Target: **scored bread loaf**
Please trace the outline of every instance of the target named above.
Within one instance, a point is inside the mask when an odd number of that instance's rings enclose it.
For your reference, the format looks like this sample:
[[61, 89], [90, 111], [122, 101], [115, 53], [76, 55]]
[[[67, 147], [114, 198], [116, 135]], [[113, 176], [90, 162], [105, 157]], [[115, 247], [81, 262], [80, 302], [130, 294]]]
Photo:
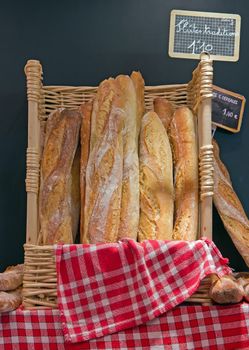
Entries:
[[53, 244], [58, 242], [69, 243], [73, 243], [78, 228], [80, 200], [79, 193], [79, 168], [80, 154], [78, 146], [79, 138], [79, 132], [81, 121], [81, 116], [79, 112], [65, 109], [55, 111], [49, 116], [46, 127], [46, 132], [44, 148], [41, 163], [41, 178], [39, 202], [40, 228], [40, 232], [39, 243], [46, 244]]
[[157, 239], [168, 240], [172, 239], [174, 206], [172, 156], [169, 140], [165, 129], [161, 121], [155, 112], [149, 112], [143, 117], [141, 126], [139, 155], [140, 163], [140, 215], [138, 239], [141, 241], [147, 239]]
[[168, 130], [170, 124], [174, 113], [175, 109], [173, 105], [169, 100], [162, 98], [155, 98], [153, 102], [154, 110], [157, 114], [161, 120], [166, 130]]
[[181, 107], [175, 111], [169, 129], [169, 135], [173, 153], [174, 165], [175, 200], [175, 220], [173, 234], [173, 240], [195, 240], [197, 236], [198, 224], [198, 158], [195, 121], [193, 114], [187, 107]]
[[113, 105], [110, 114], [101, 136], [94, 146], [90, 153], [86, 171], [86, 185], [85, 208], [85, 215], [84, 224], [85, 226], [84, 243], [96, 243], [113, 242], [117, 241], [120, 218], [123, 168], [123, 144], [122, 135], [124, 112]]
[[137, 110], [137, 97], [134, 85], [130, 77], [124, 75], [120, 75], [115, 80], [119, 92], [117, 95], [117, 103], [119, 108], [124, 111], [123, 142], [123, 168], [122, 191], [121, 205], [120, 222], [118, 234], [118, 239], [125, 237], [129, 237], [137, 240], [137, 235], [139, 220], [139, 173], [138, 150], [138, 123], [139, 125]]
[[134, 71], [133, 71], [131, 75], [131, 79], [135, 88], [136, 96], [136, 112], [137, 128], [137, 132], [139, 135], [141, 125], [141, 121], [143, 116], [145, 112], [145, 108], [144, 89], [144, 80], [140, 72]]
[[98, 88], [97, 93], [94, 99], [91, 118], [91, 131], [90, 146], [90, 150], [94, 150], [93, 149], [95, 145], [102, 136], [103, 132], [108, 121], [109, 115], [111, 111], [114, 98], [116, 91], [114, 78], [110, 78], [101, 82]]
[[218, 144], [213, 139], [214, 153], [214, 203], [219, 214], [221, 218], [225, 228], [230, 236], [235, 246], [249, 268], [249, 221], [240, 201], [233, 188], [231, 180], [227, 169], [223, 163], [220, 158]]
[[91, 124], [92, 102], [88, 102], [80, 106], [80, 110], [82, 115], [82, 119], [80, 136], [81, 146], [80, 172], [80, 184], [81, 204], [80, 227], [80, 242], [84, 242], [84, 219], [85, 197], [85, 189], [86, 183], [85, 179], [86, 173], [86, 169], [89, 156], [90, 148], [90, 142]]

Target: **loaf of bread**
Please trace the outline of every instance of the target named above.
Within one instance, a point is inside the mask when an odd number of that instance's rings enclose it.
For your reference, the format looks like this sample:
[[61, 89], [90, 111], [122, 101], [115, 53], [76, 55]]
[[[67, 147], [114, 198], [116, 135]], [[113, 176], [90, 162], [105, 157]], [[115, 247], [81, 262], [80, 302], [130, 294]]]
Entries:
[[172, 155], [169, 140], [165, 129], [161, 121], [155, 112], [149, 112], [143, 117], [141, 126], [139, 155], [140, 165], [140, 215], [138, 239], [142, 241], [146, 239], [155, 239], [168, 240], [172, 239], [174, 203], [173, 174]]
[[235, 276], [237, 281], [243, 289], [244, 291], [244, 298], [248, 303], [249, 301], [249, 273], [247, 272], [242, 272], [235, 274]]
[[235, 192], [232, 186], [232, 183], [228, 171], [225, 166], [222, 162], [219, 155], [219, 148], [217, 143], [213, 140], [214, 152], [214, 203], [219, 214], [226, 229], [238, 251], [249, 268], [249, 221], [240, 201]]
[[23, 278], [23, 272], [18, 271], [14, 270], [10, 270], [2, 273], [0, 273], [0, 291], [8, 291], [13, 290], [17, 288], [22, 284]]
[[136, 96], [136, 112], [137, 128], [137, 132], [139, 135], [141, 125], [141, 121], [143, 116], [145, 113], [145, 107], [144, 88], [144, 80], [140, 72], [133, 71], [131, 75], [131, 79], [135, 88]]
[[40, 228], [40, 236], [39, 243], [46, 244], [52, 244], [60, 242], [67, 243], [73, 243], [75, 237], [78, 229], [80, 205], [79, 176], [79, 170], [80, 154], [78, 145], [79, 141], [79, 133], [81, 122], [81, 115], [79, 111], [73, 111], [64, 109], [53, 112], [49, 117], [47, 122], [44, 148], [41, 163], [41, 178], [39, 202]]
[[175, 109], [172, 103], [166, 99], [162, 98], [155, 98], [153, 102], [154, 110], [157, 114], [161, 120], [166, 130], [168, 130], [170, 124], [174, 113]]
[[85, 181], [86, 174], [86, 170], [89, 156], [90, 148], [91, 121], [92, 106], [92, 102], [88, 102], [80, 106], [80, 110], [82, 115], [81, 132], [80, 134], [81, 148], [80, 171], [80, 184], [81, 204], [80, 227], [80, 242], [82, 243], [84, 240], [84, 219], [85, 197], [85, 193], [86, 179]]
[[215, 280], [213, 280], [209, 293], [211, 299], [217, 303], [222, 304], [226, 304], [237, 303], [241, 302], [244, 296], [244, 290], [242, 285], [231, 275], [227, 275], [220, 278], [217, 275]]
[[17, 290], [10, 292], [0, 292], [0, 312], [9, 312], [13, 311], [19, 307], [22, 302], [22, 299], [21, 288], [18, 288]]
[[191, 111], [186, 107], [181, 107], [175, 111], [169, 129], [170, 140], [173, 152], [174, 166], [175, 199], [175, 221], [173, 233], [173, 240], [195, 240], [197, 236], [198, 224], [198, 157], [195, 120]]
[[137, 115], [137, 95], [143, 96], [142, 92], [138, 91], [137, 94], [134, 85], [130, 77], [124, 75], [120, 75], [115, 80], [119, 93], [117, 96], [117, 102], [118, 106], [124, 113], [123, 142], [123, 168], [122, 191], [120, 222], [118, 234], [118, 239], [125, 237], [129, 237], [137, 240], [137, 235], [139, 220], [139, 173], [138, 150], [138, 131], [137, 129], [140, 122], [141, 115]]
[[90, 153], [86, 171], [86, 185], [85, 208], [85, 215], [84, 224], [85, 226], [84, 243], [96, 243], [113, 242], [117, 241], [120, 220], [121, 202], [122, 187], [123, 167], [123, 141], [122, 136], [124, 112], [113, 105], [107, 122], [101, 136], [95, 144]]
[[97, 93], [94, 99], [91, 118], [91, 130], [90, 147], [91, 152], [95, 145], [99, 140], [102, 136], [109, 117], [111, 111], [114, 98], [116, 91], [115, 82], [113, 78], [108, 78], [110, 79], [105, 80], [100, 84], [98, 88]]
[[248, 303], [249, 301], [249, 283], [243, 285], [244, 293], [244, 298]]
[[24, 270], [24, 264], [19, 264], [15, 265], [12, 265], [7, 267], [4, 272], [14, 271], [19, 273], [22, 274], [23, 274]]

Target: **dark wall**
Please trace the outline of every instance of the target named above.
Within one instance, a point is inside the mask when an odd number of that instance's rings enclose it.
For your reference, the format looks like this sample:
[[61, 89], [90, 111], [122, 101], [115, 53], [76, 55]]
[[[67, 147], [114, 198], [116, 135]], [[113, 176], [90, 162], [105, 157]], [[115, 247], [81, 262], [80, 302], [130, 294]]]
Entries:
[[[249, 99], [249, 51], [246, 33], [249, 29], [249, 2], [244, 0], [188, 0], [118, 0], [30, 1], [0, 1], [0, 104], [1, 108], [0, 121], [0, 269], [10, 264], [21, 262], [23, 258], [22, 246], [25, 240], [25, 223], [26, 199], [24, 183], [25, 175], [25, 154], [27, 142], [27, 111], [25, 79], [23, 70], [26, 60], [32, 58], [39, 59], [43, 65], [45, 84], [97, 85], [103, 78], [120, 73], [128, 73], [135, 69], [141, 70], [147, 84], [185, 83], [191, 78], [190, 74], [197, 62], [192, 60], [172, 59], [167, 55], [168, 45], [169, 17], [171, 9], [179, 9], [233, 13], [239, 13], [242, 18], [242, 29], [240, 59], [238, 63], [214, 62], [214, 80], [215, 84], [242, 94]], [[249, 172], [248, 154], [249, 150], [249, 122], [246, 108], [242, 129], [238, 135], [217, 130], [216, 137], [220, 144], [223, 158], [229, 169], [234, 185], [247, 213], [249, 213], [249, 188], [247, 184]], [[230, 257], [231, 265], [241, 271], [246, 268], [236, 251], [226, 233], [219, 218], [215, 212], [214, 217], [214, 239], [224, 255]]]

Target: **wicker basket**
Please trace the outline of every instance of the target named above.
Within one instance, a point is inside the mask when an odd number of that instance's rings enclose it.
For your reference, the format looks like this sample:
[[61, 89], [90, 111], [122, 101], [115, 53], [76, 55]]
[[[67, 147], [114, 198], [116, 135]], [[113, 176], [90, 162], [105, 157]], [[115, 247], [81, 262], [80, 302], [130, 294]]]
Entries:
[[[47, 86], [42, 85], [42, 67], [38, 60], [29, 60], [25, 67], [27, 81], [28, 111], [28, 138], [27, 161], [26, 189], [27, 193], [27, 223], [25, 251], [25, 266], [23, 288], [23, 303], [26, 308], [57, 307], [56, 290], [56, 279], [55, 260], [53, 246], [37, 246], [37, 241], [39, 229], [38, 204], [39, 188], [40, 156], [42, 152], [44, 129], [49, 113], [58, 108], [63, 107], [73, 109], [93, 98], [96, 92], [97, 87]], [[203, 55], [200, 62], [194, 71], [192, 79], [188, 84], [145, 86], [145, 102], [147, 111], [152, 109], [154, 98], [161, 97], [166, 98], [178, 106], [189, 106], [198, 116], [200, 183], [200, 234], [212, 238], [212, 223], [213, 167], [212, 162], [213, 158], [211, 142], [211, 114], [212, 80], [213, 75], [212, 62], [207, 56]], [[188, 301], [190, 302], [211, 303], [208, 294], [210, 286], [210, 278], [205, 278], [198, 290]]]

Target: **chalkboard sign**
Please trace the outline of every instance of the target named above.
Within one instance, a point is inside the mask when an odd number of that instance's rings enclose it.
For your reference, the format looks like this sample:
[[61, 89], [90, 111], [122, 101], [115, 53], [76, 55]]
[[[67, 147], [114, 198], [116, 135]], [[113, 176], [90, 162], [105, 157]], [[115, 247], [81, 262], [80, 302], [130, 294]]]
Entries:
[[200, 55], [202, 52], [206, 52], [210, 54], [211, 59], [215, 60], [230, 61], [237, 61], [239, 57], [240, 29], [240, 15], [203, 12], [198, 12], [175, 10], [171, 11], [170, 25], [169, 48], [169, 53], [170, 57], [196, 59], [200, 59]]
[[213, 85], [212, 113], [212, 122], [216, 125], [230, 131], [235, 132], [239, 132], [241, 127], [245, 103], [245, 97], [236, 93], [229, 91]]

